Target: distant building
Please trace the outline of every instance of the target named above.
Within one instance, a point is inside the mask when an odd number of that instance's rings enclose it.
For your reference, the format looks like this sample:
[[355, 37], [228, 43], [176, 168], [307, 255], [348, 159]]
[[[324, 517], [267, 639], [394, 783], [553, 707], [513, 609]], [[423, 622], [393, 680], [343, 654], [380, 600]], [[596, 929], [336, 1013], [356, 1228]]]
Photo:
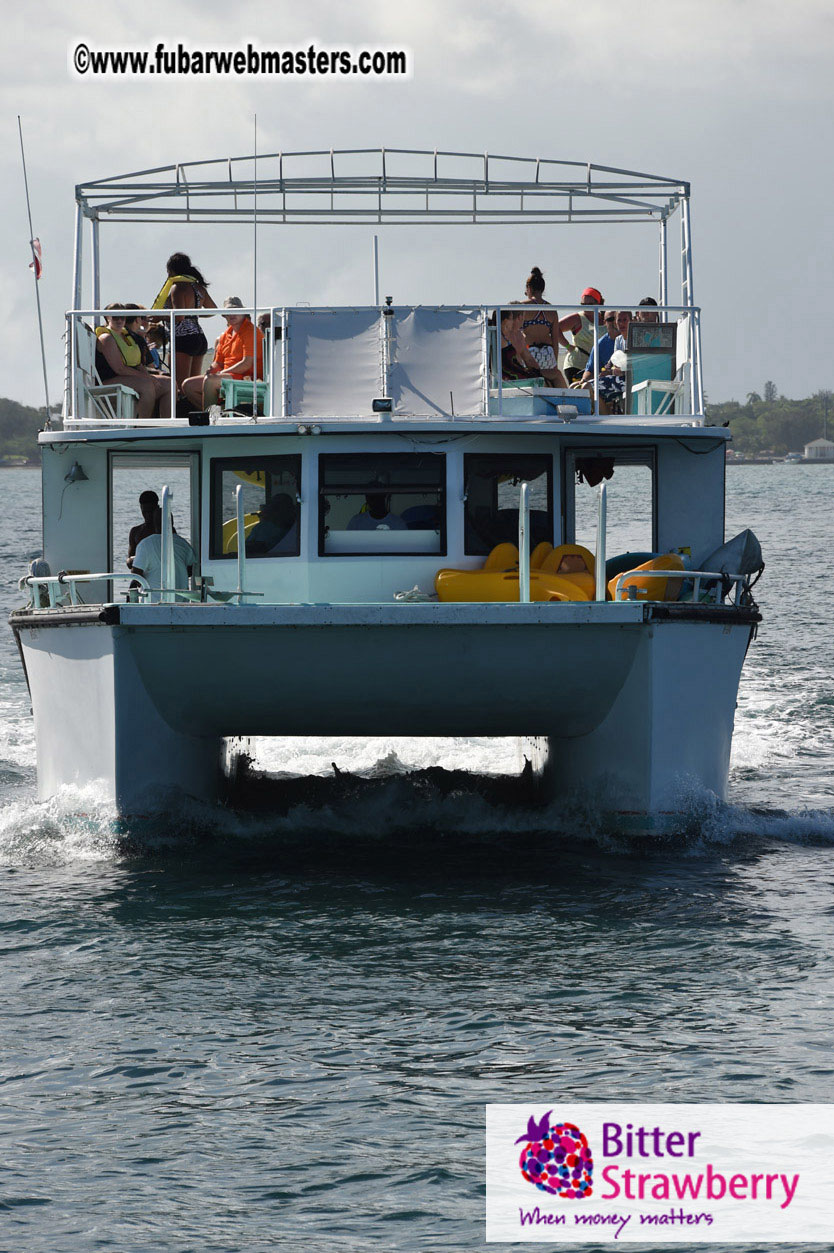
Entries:
[[813, 461], [817, 461], [834, 462], [834, 441], [819, 438], [805, 445], [804, 450], [804, 456], [806, 460]]

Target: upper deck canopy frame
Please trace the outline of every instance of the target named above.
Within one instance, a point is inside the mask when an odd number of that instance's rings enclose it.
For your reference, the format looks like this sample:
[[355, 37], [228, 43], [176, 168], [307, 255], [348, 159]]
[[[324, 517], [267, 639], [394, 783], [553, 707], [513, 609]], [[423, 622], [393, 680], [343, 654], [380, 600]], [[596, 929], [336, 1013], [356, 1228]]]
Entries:
[[75, 197], [84, 216], [96, 220], [226, 222], [251, 217], [256, 186], [258, 222], [383, 225], [400, 224], [509, 224], [513, 223], [665, 221], [689, 195], [689, 184], [681, 180], [587, 163], [498, 155], [386, 148], [290, 152], [182, 163], [79, 184]]
[[601, 223], [656, 222], [660, 227], [659, 300], [668, 304], [667, 222], [676, 209], [681, 208], [681, 304], [693, 305], [688, 181], [589, 163], [540, 158], [392, 148], [285, 152], [180, 163], [78, 184], [74, 305], [80, 304], [82, 218], [92, 220], [94, 304], [98, 305], [98, 225], [101, 221], [221, 223], [252, 220], [256, 206], [259, 224], [384, 225]]

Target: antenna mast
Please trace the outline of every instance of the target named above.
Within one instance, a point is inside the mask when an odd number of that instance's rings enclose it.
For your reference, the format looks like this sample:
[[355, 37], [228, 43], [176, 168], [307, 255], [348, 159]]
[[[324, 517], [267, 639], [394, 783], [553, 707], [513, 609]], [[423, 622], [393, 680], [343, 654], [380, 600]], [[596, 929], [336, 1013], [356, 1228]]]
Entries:
[[24, 180], [32, 257], [31, 266], [34, 278], [40, 341], [46, 409], [45, 429], [49, 429], [51, 425], [46, 363], [41, 306], [39, 291], [39, 277], [41, 269], [41, 259], [39, 253], [40, 244], [34, 236], [23, 139], [21, 119], [18, 114], [18, 123]]

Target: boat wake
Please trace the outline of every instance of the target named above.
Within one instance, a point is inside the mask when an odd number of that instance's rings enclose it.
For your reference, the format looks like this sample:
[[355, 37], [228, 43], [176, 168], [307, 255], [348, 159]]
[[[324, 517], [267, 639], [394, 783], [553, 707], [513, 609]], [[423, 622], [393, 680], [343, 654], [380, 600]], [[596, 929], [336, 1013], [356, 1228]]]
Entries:
[[[268, 858], [299, 869], [376, 865], [391, 869], [415, 860], [476, 874], [563, 874], [565, 851], [629, 856], [668, 851], [693, 857], [722, 849], [760, 847], [772, 842], [817, 845], [834, 844], [834, 809], [788, 811], [720, 803], [714, 795], [691, 787], [685, 796], [682, 829], [673, 835], [637, 837], [619, 834], [603, 811], [566, 802], [539, 804], [530, 774], [514, 772], [516, 741], [460, 741], [453, 769], [431, 764], [432, 748], [423, 740], [365, 742], [350, 754], [350, 741], [313, 741], [308, 744], [293, 741], [293, 756], [274, 743], [260, 750], [256, 765], [230, 803], [221, 806], [187, 798], [163, 815], [128, 820], [120, 819], [97, 787], [67, 788], [50, 801], [39, 803], [23, 792], [0, 814], [0, 865], [38, 866], [189, 855]], [[265, 770], [280, 758], [281, 773]]]

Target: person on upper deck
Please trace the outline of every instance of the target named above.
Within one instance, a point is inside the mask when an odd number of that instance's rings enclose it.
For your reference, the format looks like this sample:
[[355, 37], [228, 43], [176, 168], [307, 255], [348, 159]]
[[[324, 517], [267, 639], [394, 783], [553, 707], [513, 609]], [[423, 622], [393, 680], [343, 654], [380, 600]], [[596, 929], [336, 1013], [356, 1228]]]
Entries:
[[569, 348], [570, 344], [560, 332], [558, 313], [544, 298], [545, 280], [540, 269], [534, 265], [526, 282], [524, 304], [540, 306], [536, 313], [522, 313], [520, 328], [526, 342], [527, 350], [536, 363], [542, 377], [549, 386], [566, 387], [566, 381], [558, 365], [558, 355], [560, 343]]
[[635, 321], [646, 323], [660, 323], [660, 314], [652, 310], [657, 308], [657, 302], [652, 296], [648, 296], [640, 300], [639, 307]]
[[142, 356], [142, 364], [152, 373], [160, 373], [160, 358], [156, 348], [152, 346], [149, 337], [148, 312], [136, 303], [128, 302], [124, 305], [126, 310], [126, 330], [139, 345]]
[[[619, 402], [624, 390], [624, 374], [610, 366], [612, 356], [616, 349], [620, 314], [612, 310], [606, 310], [603, 322], [606, 331], [599, 340], [596, 348], [592, 348], [586, 368], [580, 380], [571, 385], [576, 388], [588, 390], [593, 400], [595, 364], [598, 356], [599, 364], [598, 368], [600, 412], [605, 415], [619, 411]], [[631, 314], [624, 313], [626, 329]]]
[[[208, 285], [202, 274], [192, 263], [188, 255], [183, 253], [173, 253], [166, 263], [167, 278], [153, 304], [154, 309], [182, 309], [217, 308], [207, 289]], [[206, 338], [198, 318], [185, 316], [175, 318], [175, 351], [174, 364], [178, 391], [182, 392], [182, 383], [200, 371], [208, 347]]]
[[564, 376], [558, 368], [559, 343], [569, 345], [559, 331], [558, 312], [545, 301], [543, 295], [545, 283], [541, 269], [533, 267], [525, 287], [526, 300], [521, 304], [535, 304], [543, 307], [530, 317], [522, 312], [500, 314], [502, 380], [522, 380], [541, 377], [549, 386], [566, 387]]
[[[563, 364], [565, 376], [570, 384], [580, 379], [585, 369], [595, 342], [595, 327], [593, 315], [583, 312], [568, 315], [559, 321], [559, 331], [570, 333], [573, 341]], [[584, 306], [604, 306], [604, 299], [599, 290], [593, 287], [586, 287], [582, 293], [580, 303]], [[598, 317], [597, 322], [598, 334], [603, 330]]]
[[[227, 312], [223, 314], [228, 328], [217, 340], [213, 362], [206, 373], [187, 379], [183, 384], [183, 394], [192, 403], [205, 409], [218, 402], [222, 380], [226, 378], [251, 379], [256, 368], [258, 379], [263, 379], [263, 333], [259, 328], [255, 328], [248, 314]], [[230, 296], [224, 302], [224, 310], [240, 310], [244, 305], [238, 296]]]
[[108, 313], [104, 326], [96, 328], [95, 369], [102, 384], [117, 383], [133, 389], [138, 395], [137, 416], [141, 419], [151, 418], [158, 401], [160, 418], [168, 418], [170, 414], [170, 398], [168, 384], [165, 378], [150, 373], [142, 363], [141, 347], [126, 329], [126, 312], [124, 304], [114, 302], [107, 306]]

